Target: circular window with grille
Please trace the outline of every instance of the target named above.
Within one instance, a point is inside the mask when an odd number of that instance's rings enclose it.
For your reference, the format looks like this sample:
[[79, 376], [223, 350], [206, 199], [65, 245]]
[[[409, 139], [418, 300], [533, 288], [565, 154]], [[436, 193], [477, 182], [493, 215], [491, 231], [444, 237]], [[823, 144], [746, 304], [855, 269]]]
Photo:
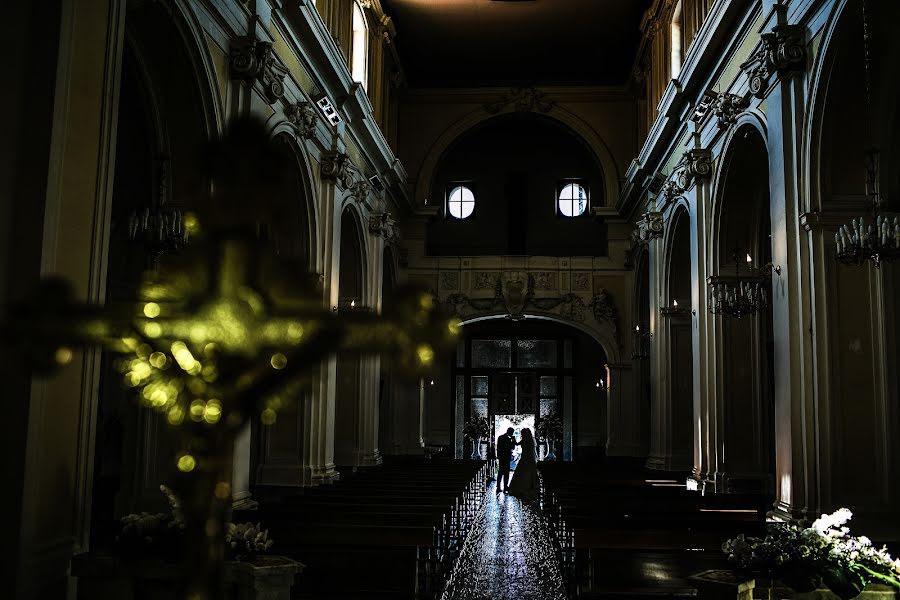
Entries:
[[465, 186], [456, 186], [451, 191], [448, 197], [448, 209], [451, 216], [457, 219], [465, 219], [473, 214], [475, 203], [474, 195], [471, 189]]
[[588, 197], [587, 192], [584, 186], [578, 183], [566, 183], [562, 188], [558, 197], [558, 204], [560, 213], [564, 216], [569, 217], [573, 217], [581, 215], [585, 212], [588, 206]]

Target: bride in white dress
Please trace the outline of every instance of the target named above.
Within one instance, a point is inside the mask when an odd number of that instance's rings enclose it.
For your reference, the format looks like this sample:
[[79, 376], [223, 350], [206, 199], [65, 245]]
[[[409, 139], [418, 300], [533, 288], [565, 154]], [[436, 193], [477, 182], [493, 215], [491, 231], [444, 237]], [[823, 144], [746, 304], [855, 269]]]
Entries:
[[528, 427], [521, 430], [521, 456], [515, 469], [512, 481], [509, 486], [509, 494], [517, 497], [526, 502], [532, 502], [537, 499], [539, 482], [536, 464], [536, 444], [532, 432]]

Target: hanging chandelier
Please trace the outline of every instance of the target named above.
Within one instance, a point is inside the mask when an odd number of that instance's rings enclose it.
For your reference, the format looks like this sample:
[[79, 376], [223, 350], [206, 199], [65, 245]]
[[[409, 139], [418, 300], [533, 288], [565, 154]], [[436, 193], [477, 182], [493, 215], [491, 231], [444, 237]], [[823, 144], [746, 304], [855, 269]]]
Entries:
[[780, 274], [781, 270], [780, 266], [774, 266], [769, 263], [758, 269], [752, 266], [752, 257], [746, 253], [746, 266], [741, 270], [740, 251], [736, 249], [733, 255], [734, 265], [734, 274], [711, 275], [708, 279], [708, 302], [709, 312], [713, 314], [724, 314], [737, 319], [754, 314], [767, 308], [768, 304], [766, 288], [766, 284], [772, 272]]
[[867, 153], [866, 167], [867, 173], [867, 194], [871, 200], [872, 214], [868, 222], [865, 216], [852, 219], [851, 223], [842, 225], [835, 234], [836, 260], [842, 264], [858, 266], [870, 260], [876, 268], [880, 268], [881, 263], [892, 261], [900, 255], [900, 217], [894, 214], [880, 212], [880, 201], [878, 187], [878, 172], [879, 154], [877, 150], [871, 148]]
[[[876, 148], [871, 148], [866, 151], [866, 195], [871, 201], [871, 222], [867, 222], [866, 216], [861, 216], [840, 227], [835, 234], [836, 260], [842, 264], [858, 266], [871, 261], [876, 268], [880, 268], [882, 262], [892, 261], [900, 255], [900, 215], [881, 212], [882, 202], [879, 192], [879, 172], [880, 154]], [[863, 38], [866, 108], [871, 136], [871, 84], [869, 18], [865, 0], [861, 0], [861, 7]]]

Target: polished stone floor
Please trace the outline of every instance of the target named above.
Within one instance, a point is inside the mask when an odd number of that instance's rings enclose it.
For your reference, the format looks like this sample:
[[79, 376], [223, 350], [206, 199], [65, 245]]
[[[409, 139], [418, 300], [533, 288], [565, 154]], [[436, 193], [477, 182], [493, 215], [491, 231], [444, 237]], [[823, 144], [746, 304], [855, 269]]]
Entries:
[[484, 502], [468, 533], [461, 553], [442, 596], [442, 600], [563, 600], [567, 599], [558, 560], [552, 546], [550, 535], [539, 511], [506, 494], [495, 495], [493, 483], [486, 493]]

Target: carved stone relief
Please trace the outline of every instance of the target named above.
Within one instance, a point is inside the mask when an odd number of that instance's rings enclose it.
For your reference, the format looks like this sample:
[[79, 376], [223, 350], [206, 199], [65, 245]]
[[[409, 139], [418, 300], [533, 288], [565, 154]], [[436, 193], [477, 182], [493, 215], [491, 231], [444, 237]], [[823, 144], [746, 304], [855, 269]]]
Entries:
[[474, 272], [472, 290], [490, 290], [495, 289], [498, 279], [498, 274], [494, 272]]
[[556, 272], [533, 272], [534, 284], [534, 288], [538, 290], [558, 290], [558, 280]]
[[257, 40], [251, 36], [241, 36], [234, 39], [231, 44], [230, 55], [230, 70], [233, 78], [248, 81], [256, 80], [261, 83], [267, 101], [272, 105], [284, 95], [284, 77], [288, 74], [288, 69], [280, 64], [275, 54], [271, 43]]
[[512, 89], [507, 92], [500, 101], [484, 105], [485, 110], [490, 114], [494, 114], [498, 113], [511, 104], [517, 112], [547, 112], [552, 109], [555, 104], [553, 101], [547, 99], [544, 92], [533, 87], [522, 87]]
[[439, 289], [443, 291], [453, 291], [459, 289], [459, 272], [455, 271], [445, 271], [440, 273], [439, 284]]
[[387, 244], [397, 244], [400, 239], [400, 230], [396, 223], [391, 217], [390, 213], [382, 213], [378, 214], [369, 215], [368, 222], [369, 231], [376, 236], [382, 236]]
[[298, 136], [304, 138], [312, 138], [315, 134], [319, 118], [316, 109], [308, 102], [302, 101], [297, 103], [286, 106], [284, 110], [286, 118], [293, 126], [297, 132]]
[[328, 181], [335, 181], [341, 185], [346, 189], [350, 189], [355, 180], [354, 173], [355, 170], [348, 155], [340, 152], [330, 152], [322, 155], [321, 170], [322, 179]]
[[572, 290], [576, 292], [581, 292], [590, 291], [591, 286], [590, 273], [584, 272], [576, 272], [571, 274]]

